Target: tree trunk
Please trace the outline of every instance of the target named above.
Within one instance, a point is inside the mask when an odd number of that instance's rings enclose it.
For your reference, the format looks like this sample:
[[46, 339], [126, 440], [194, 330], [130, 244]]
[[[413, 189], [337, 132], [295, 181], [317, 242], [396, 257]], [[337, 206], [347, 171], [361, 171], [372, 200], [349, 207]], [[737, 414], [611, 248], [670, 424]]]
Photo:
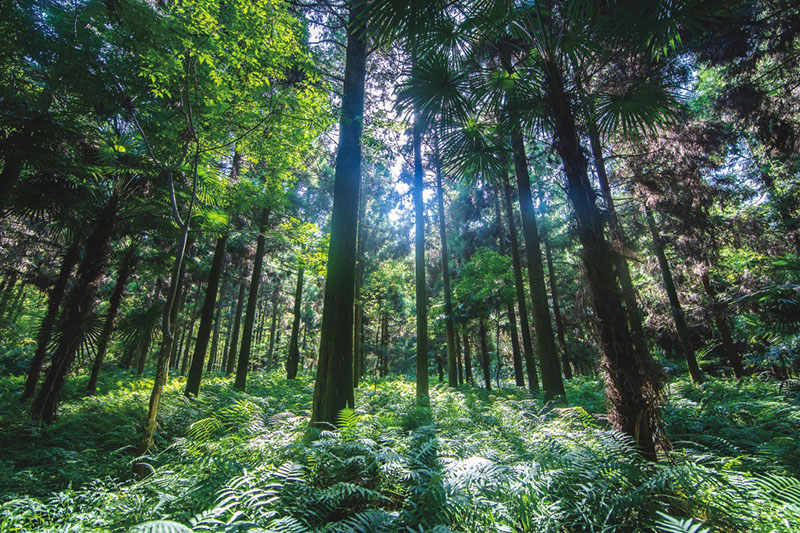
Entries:
[[427, 311], [427, 299], [425, 273], [425, 222], [423, 193], [424, 189], [424, 173], [422, 165], [421, 152], [422, 122], [418, 112], [415, 111], [413, 129], [414, 172], [413, 200], [415, 213], [415, 280], [417, 345], [416, 350], [416, 399], [418, 405], [429, 406], [428, 344]]
[[207, 365], [206, 372], [209, 373], [213, 371], [216, 364], [221, 324], [223, 301], [221, 295], [215, 306], [216, 308], [214, 321], [214, 325], [210, 350], [209, 360]]
[[361, 176], [361, 139], [363, 124], [367, 47], [366, 16], [367, 6], [359, 0], [348, 0], [349, 17], [344, 82], [334, 185], [334, 196], [327, 273], [323, 306], [319, 356], [313, 401], [311, 423], [324, 427], [335, 424], [340, 409], [354, 406], [353, 373], [353, 307], [359, 195]]
[[117, 280], [112, 295], [111, 295], [104, 325], [98, 341], [97, 350], [86, 390], [88, 395], [93, 396], [96, 392], [96, 388], [100, 371], [108, 346], [116, 317], [124, 295], [125, 285], [129, 278], [134, 265], [136, 248], [134, 244], [130, 244], [123, 258], [118, 271]]
[[362, 334], [363, 322], [363, 305], [361, 295], [364, 267], [363, 262], [364, 250], [364, 228], [363, 222], [366, 206], [366, 198], [362, 189], [359, 199], [359, 211], [357, 229], [357, 255], [356, 274], [354, 290], [354, 322], [353, 333], [354, 337], [353, 344], [353, 384], [354, 388], [358, 388], [360, 379], [364, 368], [364, 355]]
[[237, 360], [239, 334], [241, 326], [241, 320], [243, 313], [246, 286], [245, 281], [245, 273], [243, 272], [240, 280], [240, 284], [238, 296], [232, 336], [225, 370], [227, 376], [233, 373]]
[[293, 317], [291, 334], [289, 346], [289, 350], [286, 367], [288, 379], [295, 379], [297, 375], [299, 358], [300, 356], [298, 343], [299, 339], [299, 331], [301, 316], [302, 293], [303, 289], [304, 273], [304, 266], [299, 266], [297, 276], [297, 283], [294, 301]]
[[696, 359], [695, 353], [690, 341], [688, 328], [683, 311], [665, 252], [664, 242], [659, 234], [653, 215], [649, 208], [645, 206], [646, 219], [653, 241], [653, 246], [662, 275], [665, 290], [667, 294], [681, 349], [686, 360], [691, 378], [696, 385], [704, 381], [703, 376]]
[[240, 350], [235, 379], [234, 388], [241, 391], [245, 390], [247, 376], [249, 365], [253, 330], [258, 292], [266, 243], [265, 231], [268, 223], [269, 215], [269, 210], [265, 210], [262, 215], [257, 243], [256, 252], [251, 280]]
[[573, 374], [565, 339], [565, 328], [561, 313], [559, 299], [550, 243], [549, 237], [545, 236], [544, 240], [546, 261], [547, 262], [550, 285], [553, 304], [553, 314], [556, 327], [556, 334], [558, 342], [562, 352], [564, 375], [566, 379], [571, 379]]
[[449, 386], [454, 387], [458, 386], [458, 367], [455, 343], [455, 331], [452, 307], [452, 294], [450, 276], [448, 242], [446, 230], [441, 172], [441, 166], [438, 155], [435, 160], [436, 168], [436, 195], [438, 207], [438, 216], [441, 245], [441, 259], [443, 278], [443, 284], [447, 362], [448, 382]]
[[514, 165], [517, 182], [528, 266], [534, 317], [534, 326], [545, 402], [566, 396], [556, 349], [543, 270], [539, 234], [532, 199], [526, 154], [521, 129], [514, 134], [512, 141]]
[[68, 373], [74, 361], [82, 336], [86, 321], [94, 306], [94, 298], [111, 250], [111, 244], [118, 216], [119, 198], [113, 195], [95, 221], [92, 232], [86, 242], [86, 252], [77, 272], [75, 284], [70, 292], [64, 307], [64, 319], [61, 326], [61, 334], [52, 358], [52, 363], [46, 374], [44, 382], [31, 407], [32, 416], [49, 424], [55, 420], [58, 401]]
[[472, 371], [471, 346], [470, 343], [469, 332], [467, 328], [465, 328], [463, 333], [464, 341], [464, 356], [466, 381], [471, 384], [474, 384], [474, 381]]
[[205, 358], [211, 333], [218, 290], [224, 262], [228, 237], [227, 233], [217, 239], [211, 266], [209, 273], [208, 283], [201, 313], [201, 317], [195, 347], [190, 366], [184, 393], [186, 397], [195, 396], [199, 394]]
[[549, 64], [545, 73], [546, 89], [554, 125], [554, 136], [558, 141], [555, 146], [562, 160], [567, 181], [567, 195], [573, 208], [579, 240], [582, 246], [582, 255], [598, 327], [607, 380], [607, 394], [612, 406], [611, 417], [615, 427], [632, 437], [647, 458], [656, 460], [655, 441], [659, 414], [657, 408], [660, 386], [656, 369], [651, 359], [637, 352], [628, 328], [628, 317], [623, 305], [614, 270], [614, 254], [604, 236], [602, 216], [595, 202], [596, 196], [588, 178], [587, 163], [582, 152], [569, 100], [556, 65]]
[[[512, 347], [512, 357], [515, 380], [515, 384], [519, 387], [525, 387], [525, 385], [517, 324], [516, 315], [513, 302], [509, 301], [506, 307], [506, 313], [510, 331]], [[494, 189], [495, 211], [495, 222], [497, 235], [500, 247], [500, 252], [503, 256], [507, 255], [505, 244], [505, 231], [502, 223], [499, 196], [497, 188]]]
[[279, 312], [279, 299], [280, 289], [279, 285], [276, 285], [273, 290], [272, 307], [272, 314], [269, 337], [269, 345], [267, 358], [271, 369], [274, 365], [274, 353], [276, 329]]
[[[630, 270], [626, 257], [620, 253], [615, 253], [614, 259], [622, 293], [623, 303], [628, 316], [628, 321], [635, 348], [641, 358], [649, 358], [649, 349], [643, 326], [643, 316], [637, 301], [637, 296]], [[610, 238], [617, 242], [617, 247], [622, 250], [628, 249], [628, 242], [616, 211], [608, 177], [599, 136], [596, 126], [592, 120], [589, 124], [589, 137], [595, 166], [601, 191], [608, 214]]]
[[454, 331], [454, 336], [455, 348], [457, 359], [457, 371], [458, 385], [460, 386], [464, 384], [464, 379], [462, 357], [461, 343], [457, 331]]
[[708, 268], [706, 266], [701, 275], [701, 282], [707, 295], [711, 301], [711, 309], [713, 317], [721, 338], [723, 349], [736, 378], [741, 379], [745, 374], [744, 369], [740, 355], [736, 349], [728, 323], [726, 308], [724, 303], [718, 300], [717, 293], [710, 281]]
[[488, 349], [488, 339], [485, 321], [482, 317], [479, 321], [479, 343], [481, 355], [481, 365], [483, 372], [486, 390], [491, 390], [491, 386], [490, 365]]
[[43, 364], [47, 356], [47, 350], [49, 346], [53, 330], [72, 270], [80, 258], [81, 244], [77, 234], [71, 245], [67, 250], [62, 260], [58, 276], [49, 294], [47, 311], [39, 327], [37, 335], [37, 348], [31, 361], [30, 368], [20, 400], [24, 402], [33, 397], [40, 375]]

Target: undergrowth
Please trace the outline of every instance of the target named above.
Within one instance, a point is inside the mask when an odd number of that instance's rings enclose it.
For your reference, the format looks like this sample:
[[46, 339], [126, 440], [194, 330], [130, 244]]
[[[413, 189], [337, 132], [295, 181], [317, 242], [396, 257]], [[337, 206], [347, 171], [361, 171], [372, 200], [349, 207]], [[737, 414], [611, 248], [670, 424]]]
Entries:
[[171, 379], [164, 401], [157, 450], [150, 459], [154, 474], [141, 481], [130, 480], [130, 446], [137, 437], [149, 379], [120, 373], [106, 376], [97, 398], [81, 398], [82, 380], [76, 379], [57, 424], [44, 428], [30, 422], [13, 396], [22, 384], [16, 378], [0, 378], [2, 441], [0, 531], [332, 531], [543, 531], [788, 532], [800, 529], [799, 437], [800, 403], [790, 388], [754, 379], [740, 383], [718, 379], [697, 387], [683, 380], [670, 384], [664, 416], [672, 447], [657, 465], [641, 460], [626, 436], [609, 429], [603, 415], [602, 387], [598, 381], [575, 379], [568, 383], [571, 407], [552, 407], [514, 387], [489, 392], [468, 386], [454, 391], [442, 385], [432, 388], [431, 409], [414, 407], [414, 383], [393, 379], [359, 390], [355, 410], [342, 411], [337, 430], [311, 432], [307, 427], [313, 386], [308, 375], [289, 382], [278, 374], [255, 373], [245, 394], [233, 391], [227, 378], [211, 378], [196, 401], [183, 398], [181, 378]]

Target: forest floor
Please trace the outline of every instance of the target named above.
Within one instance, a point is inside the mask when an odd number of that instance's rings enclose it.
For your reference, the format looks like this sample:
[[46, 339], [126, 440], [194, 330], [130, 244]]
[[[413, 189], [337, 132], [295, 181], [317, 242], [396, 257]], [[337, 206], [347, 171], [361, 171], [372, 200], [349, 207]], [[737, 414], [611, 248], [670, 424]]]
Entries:
[[[18, 399], [23, 377], [0, 377], [0, 531], [123, 531], [148, 520], [171, 520], [197, 530], [242, 531], [255, 526], [271, 531], [534, 531], [689, 531], [698, 524], [712, 531], [799, 531], [800, 523], [800, 391], [774, 381], [713, 379], [698, 388], [680, 379], [665, 389], [664, 428], [672, 447], [656, 465], [639, 459], [624, 436], [608, 429], [600, 380], [579, 378], [568, 382], [569, 407], [546, 406], [522, 390], [510, 387], [491, 392], [468, 386], [453, 391], [441, 384], [432, 388], [431, 410], [414, 407], [414, 383], [398, 379], [366, 384], [358, 391], [356, 412], [343, 412], [341, 429], [310, 436], [306, 429], [314, 384], [308, 375], [289, 382], [276, 372], [251, 374], [246, 394], [233, 391], [230, 378], [207, 378], [199, 398], [189, 401], [182, 396], [183, 378], [171, 377], [162, 405], [156, 452], [149, 459], [155, 473], [142, 481], [131, 480], [132, 445], [137, 441], [153, 378], [119, 371], [103, 375], [96, 397], [83, 397], [85, 376], [70, 381], [57, 423], [44, 427], [30, 421]], [[187, 531], [164, 521], [161, 530]]]

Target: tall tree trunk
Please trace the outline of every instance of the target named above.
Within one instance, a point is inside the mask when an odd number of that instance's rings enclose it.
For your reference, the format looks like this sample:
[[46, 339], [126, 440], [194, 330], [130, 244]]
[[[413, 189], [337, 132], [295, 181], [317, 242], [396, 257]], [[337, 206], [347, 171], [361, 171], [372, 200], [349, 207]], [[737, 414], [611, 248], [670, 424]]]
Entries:
[[565, 327], [561, 313], [555, 273], [549, 236], [544, 237], [545, 252], [553, 304], [553, 315], [556, 326], [556, 336], [563, 355], [563, 365], [564, 375], [566, 379], [572, 379], [572, 372], [571, 363], [565, 340]]
[[52, 357], [52, 363], [46, 374], [44, 382], [31, 407], [32, 416], [46, 423], [54, 422], [60, 394], [62, 390], [68, 373], [74, 361], [82, 336], [86, 321], [94, 306], [94, 298], [111, 250], [111, 244], [118, 217], [119, 199], [115, 194], [109, 200], [95, 221], [91, 235], [87, 239], [84, 257], [77, 271], [76, 282], [68, 296], [64, 308], [64, 319], [61, 326], [61, 334]]
[[79, 238], [76, 234], [72, 243], [66, 251], [61, 263], [58, 276], [49, 294], [47, 311], [40, 324], [37, 336], [37, 347], [31, 362], [23, 393], [20, 399], [23, 403], [32, 397], [40, 376], [42, 367], [47, 355], [47, 350], [51, 339], [53, 327], [56, 323], [59, 311], [71, 273], [80, 258], [81, 243]]
[[[639, 352], [639, 358], [649, 358], [649, 349], [643, 326], [643, 316], [637, 301], [637, 296], [630, 270], [626, 257], [620, 253], [615, 253], [614, 259], [622, 293], [623, 303], [626, 311], [635, 349]], [[611, 190], [599, 136], [596, 125], [590, 120], [589, 127], [589, 135], [592, 153], [603, 199], [608, 213], [609, 227], [609, 233], [612, 240], [616, 241], [619, 249], [625, 250], [629, 248], [627, 239], [617, 214]]]
[[546, 402], [558, 397], [566, 397], [559, 363], [551, 320], [543, 269], [539, 234], [532, 199], [526, 153], [521, 130], [517, 130], [513, 137], [512, 142], [514, 165], [517, 182], [528, 266], [529, 281], [531, 286], [534, 320], [534, 327], [544, 392], [544, 398]]
[[230, 347], [225, 371], [227, 376], [233, 373], [236, 366], [237, 360], [239, 337], [241, 326], [241, 319], [243, 314], [246, 285], [244, 271], [240, 280], [240, 284], [234, 321], [233, 333], [231, 339]]
[[[513, 302], [509, 301], [507, 305], [506, 313], [510, 331], [512, 347], [512, 357], [515, 379], [515, 384], [520, 387], [524, 387], [525, 385], [517, 324], [516, 315]], [[495, 213], [495, 222], [497, 235], [500, 247], [500, 251], [501, 255], [507, 255], [505, 243], [505, 231], [502, 222], [498, 189], [494, 187]]]
[[267, 358], [271, 369], [274, 365], [274, 353], [276, 329], [279, 312], [279, 304], [280, 286], [276, 284], [273, 290], [272, 307], [272, 315], [269, 336], [269, 344]]
[[356, 274], [354, 290], [354, 323], [353, 332], [354, 336], [353, 345], [353, 384], [354, 388], [358, 388], [360, 379], [364, 368], [364, 355], [362, 329], [363, 329], [363, 304], [361, 295], [361, 291], [363, 282], [364, 264], [364, 236], [365, 230], [363, 220], [365, 215], [366, 205], [366, 195], [360, 190], [358, 223], [357, 228], [357, 255]]
[[603, 218], [595, 202], [595, 192], [588, 179], [587, 163], [582, 152], [570, 104], [557, 66], [549, 63], [545, 72], [545, 80], [551, 115], [554, 122], [554, 135], [557, 140], [556, 148], [562, 160], [567, 181], [567, 196], [573, 208], [579, 240], [582, 246], [582, 259], [585, 267], [600, 336], [600, 343], [607, 375], [607, 393], [612, 405], [612, 420], [615, 427], [633, 438], [647, 458], [656, 460], [655, 439], [659, 415], [657, 405], [660, 388], [657, 372], [652, 360], [637, 352], [628, 328], [628, 318], [623, 305], [614, 270], [614, 254], [604, 235]]
[[382, 358], [381, 377], [386, 377], [389, 373], [389, 358], [388, 354], [389, 332], [389, 316], [388, 312], [384, 312], [382, 319], [381, 349]]
[[465, 327], [463, 332], [464, 342], [464, 351], [465, 369], [466, 381], [471, 384], [474, 384], [472, 369], [472, 365], [471, 348], [469, 330]]
[[481, 365], [484, 377], [486, 390], [491, 390], [491, 386], [490, 365], [488, 349], [488, 339], [486, 326], [484, 318], [479, 318], [479, 342], [481, 357]]
[[[175, 307], [182, 277], [185, 271], [184, 262], [185, 255], [189, 241], [189, 228], [197, 190], [199, 147], [196, 143], [193, 166], [193, 182], [190, 202], [185, 215], [186, 221], [174, 220], [180, 222], [181, 232], [177, 245], [175, 260], [171, 274], [162, 318], [161, 329], [162, 336], [156, 363], [156, 372], [148, 406], [148, 412], [141, 440], [136, 451], [138, 457], [144, 456], [152, 446], [157, 424], [157, 415], [162, 394], [167, 381], [169, 370], [168, 365], [175, 333], [174, 323], [177, 311]], [[134, 474], [139, 475], [145, 475], [150, 469], [143, 463], [137, 460], [133, 466]], [[173, 193], [170, 198], [173, 211], [173, 218], [177, 216], [176, 200]], [[172, 176], [168, 176], [173, 191]]]
[[304, 266], [299, 266], [297, 276], [297, 282], [294, 303], [292, 327], [289, 346], [289, 350], [286, 367], [288, 379], [295, 379], [298, 371], [298, 364], [300, 355], [298, 343], [299, 337], [299, 331], [301, 316], [302, 293], [303, 289], [304, 273]]
[[223, 303], [222, 295], [220, 295], [220, 299], [217, 301], [214, 321], [214, 325], [210, 350], [209, 360], [207, 365], [206, 372], [209, 373], [213, 371], [216, 365], [221, 324]]
[[665, 290], [667, 294], [681, 349], [686, 360], [691, 378], [696, 385], [704, 381], [703, 376], [696, 359], [695, 353], [690, 341], [688, 328], [684, 314], [666, 255], [664, 243], [658, 231], [653, 215], [649, 208], [645, 204], [645, 210], [648, 227], [652, 237], [654, 251], [657, 258], [662, 275]]
[[249, 365], [253, 330], [258, 292], [261, 275], [266, 243], [265, 231], [268, 223], [269, 215], [269, 210], [264, 210], [260, 224], [253, 269], [250, 286], [241, 344], [237, 365], [234, 388], [241, 391], [245, 390], [247, 376]]
[[701, 282], [707, 295], [711, 301], [711, 309], [713, 317], [721, 338], [723, 349], [736, 378], [741, 379], [745, 373], [741, 358], [734, 344], [728, 322], [725, 302], [720, 302], [717, 296], [717, 292], [711, 283], [709, 276], [709, 270], [706, 265], [701, 275]]
[[436, 195], [438, 207], [438, 216], [441, 247], [441, 259], [443, 282], [445, 325], [447, 360], [448, 384], [452, 387], [458, 386], [458, 367], [455, 342], [455, 330], [452, 306], [452, 295], [450, 273], [448, 243], [445, 220], [442, 179], [441, 174], [441, 165], [438, 155], [435, 160], [436, 170]]
[[113, 329], [114, 324], [118, 311], [123, 299], [125, 287], [134, 266], [136, 249], [135, 244], [130, 244], [123, 258], [118, 270], [117, 279], [114, 289], [109, 301], [109, 306], [107, 311], [104, 325], [100, 336], [98, 340], [97, 349], [86, 391], [88, 395], [93, 396], [96, 392], [96, 388], [101, 367], [106, 353]]
[[462, 354], [460, 338], [457, 331], [454, 331], [454, 338], [455, 348], [457, 359], [457, 382], [459, 386], [464, 384], [463, 366], [462, 359]]
[[413, 129], [414, 173], [413, 199], [415, 214], [415, 279], [417, 344], [416, 349], [416, 399], [418, 404], [424, 406], [429, 405], [428, 344], [427, 311], [427, 299], [425, 273], [425, 223], [423, 190], [424, 192], [424, 174], [421, 155], [422, 121], [417, 111], [415, 111]]
[[228, 237], [227, 233], [217, 239], [211, 266], [209, 273], [208, 283], [201, 313], [201, 318], [194, 351], [190, 366], [184, 393], [186, 397], [197, 396], [199, 393], [205, 359], [211, 332], [219, 285], [224, 262]]
[[366, 18], [367, 6], [361, 0], [346, 0], [349, 13], [348, 34], [339, 136], [335, 173], [333, 210], [331, 218], [331, 231], [320, 340], [320, 348], [311, 419], [312, 424], [327, 426], [335, 423], [340, 409], [354, 406], [353, 373], [353, 307], [359, 195], [361, 180], [361, 139], [363, 124], [367, 45]]

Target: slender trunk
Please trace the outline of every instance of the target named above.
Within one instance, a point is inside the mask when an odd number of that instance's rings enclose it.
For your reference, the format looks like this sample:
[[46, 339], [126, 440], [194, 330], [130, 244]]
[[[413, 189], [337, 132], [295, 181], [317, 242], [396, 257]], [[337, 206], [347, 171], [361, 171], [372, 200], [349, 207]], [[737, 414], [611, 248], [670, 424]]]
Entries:
[[471, 384], [474, 384], [474, 381], [472, 371], [472, 366], [471, 347], [469, 335], [469, 331], [466, 327], [463, 332], [464, 342], [464, 354], [466, 381]]
[[[524, 387], [525, 385], [517, 324], [516, 315], [513, 302], [509, 301], [507, 305], [506, 313], [509, 324], [512, 347], [512, 357], [515, 380], [515, 384], [520, 387]], [[501, 213], [498, 189], [494, 188], [495, 212], [495, 222], [497, 235], [500, 247], [500, 252], [503, 256], [507, 255], [505, 243], [505, 233], [501, 218]]]
[[[637, 296], [630, 270], [626, 257], [620, 253], [615, 253], [614, 258], [621, 289], [623, 302], [626, 311], [635, 349], [641, 358], [649, 358], [649, 349], [643, 326], [643, 316], [637, 301]], [[609, 234], [612, 240], [616, 241], [618, 248], [624, 250], [628, 248], [627, 240], [616, 211], [608, 177], [599, 136], [596, 126], [593, 121], [589, 123], [589, 136], [594, 163], [603, 199], [608, 213], [609, 227]]]
[[2, 298], [0, 301], [0, 320], [5, 315], [8, 310], [8, 303], [13, 291], [16, 286], [19, 275], [18, 271], [12, 271], [7, 277], [5, 287]]
[[185, 346], [182, 347], [182, 354], [180, 357], [181, 364], [180, 365], [180, 376], [186, 375], [186, 372], [189, 365], [190, 355], [192, 349], [193, 343], [196, 344], [195, 328], [196, 318], [197, 317], [193, 316], [188, 326]]
[[140, 337], [137, 341], [135, 363], [137, 375], [141, 376], [143, 373], [152, 338], [150, 333], [146, 332], [140, 336]]
[[312, 424], [327, 426], [335, 423], [340, 409], [354, 406], [353, 373], [353, 317], [351, 311], [353, 307], [359, 194], [361, 182], [361, 139], [363, 123], [367, 46], [366, 17], [367, 6], [359, 0], [348, 0], [349, 18], [342, 105], [334, 184], [334, 196], [326, 283], [323, 306], [320, 347], [311, 418]]
[[76, 281], [66, 300], [60, 338], [52, 357], [52, 363], [46, 374], [44, 382], [31, 407], [32, 416], [49, 424], [55, 420], [58, 401], [68, 373], [74, 361], [82, 336], [86, 321], [94, 306], [94, 298], [111, 250], [111, 244], [118, 216], [119, 198], [114, 194], [95, 221], [93, 230], [86, 242], [86, 252], [77, 272]]
[[231, 374], [236, 366], [238, 350], [238, 341], [241, 324], [241, 320], [243, 313], [246, 286], [245, 282], [244, 271], [242, 277], [240, 280], [240, 284], [234, 321], [233, 332], [229, 349], [227, 363], [225, 368], [226, 376]]
[[226, 371], [230, 344], [231, 342], [233, 323], [233, 317], [235, 310], [236, 302], [231, 300], [227, 315], [227, 326], [225, 336], [225, 342], [223, 347], [222, 360], [220, 366], [220, 371]]
[[256, 253], [251, 280], [240, 350], [235, 379], [234, 388], [241, 391], [245, 390], [247, 374], [249, 366], [253, 328], [260, 280], [266, 243], [265, 232], [268, 222], [270, 212], [266, 209], [262, 215], [257, 242]]
[[304, 277], [304, 266], [299, 266], [297, 276], [297, 282], [294, 303], [292, 327], [289, 346], [289, 350], [286, 367], [288, 379], [295, 379], [297, 374], [299, 358], [300, 357], [298, 344], [301, 313], [302, 296]]
[[[183, 310], [188, 294], [189, 288], [184, 286], [187, 261], [182, 261], [182, 263], [178, 278], [175, 301], [171, 315], [170, 320], [173, 332], [186, 331], [183, 321], [179, 319], [181, 311]], [[185, 372], [185, 361], [182, 369], [181, 366], [182, 362], [180, 356], [183, 352], [183, 337], [179, 348], [176, 342], [173, 342], [169, 358], [169, 367], [176, 369], [181, 368], [181, 375]], [[194, 301], [197, 302], [197, 294]], [[198, 285], [198, 292], [200, 288]]]
[[276, 329], [279, 312], [279, 296], [280, 292], [277, 284], [274, 289], [272, 301], [272, 314], [269, 337], [269, 344], [267, 358], [271, 369], [274, 365], [274, 353]]
[[745, 373], [741, 358], [734, 344], [729, 326], [727, 317], [726, 304], [718, 300], [717, 292], [711, 283], [709, 276], [708, 268], [706, 266], [701, 275], [701, 282], [707, 295], [711, 301], [711, 309], [714, 320], [720, 335], [724, 352], [736, 378], [741, 379]]
[[190, 366], [184, 393], [187, 397], [199, 395], [205, 358], [211, 333], [212, 323], [214, 316], [214, 309], [216, 305], [218, 289], [224, 262], [228, 237], [228, 233], [217, 239], [209, 275], [208, 283], [201, 313], [201, 318], [194, 351]]
[[438, 216], [441, 245], [441, 258], [443, 281], [445, 324], [447, 359], [448, 385], [452, 387], [458, 386], [458, 366], [455, 342], [455, 330], [453, 317], [449, 259], [448, 242], [446, 231], [441, 170], [438, 154], [435, 160], [436, 166], [436, 193], [438, 208]]
[[421, 156], [422, 121], [418, 112], [415, 111], [413, 129], [414, 173], [413, 199], [415, 214], [415, 284], [416, 306], [416, 332], [417, 336], [416, 359], [416, 400], [419, 405], [429, 405], [428, 352], [427, 301], [425, 274], [425, 226], [423, 193], [424, 189], [424, 175]]
[[562, 352], [564, 375], [566, 379], [571, 379], [573, 374], [565, 339], [565, 328], [561, 312], [551, 248], [549, 237], [545, 236], [544, 240], [546, 261], [547, 263], [550, 286], [553, 305], [553, 314], [556, 327], [556, 334], [558, 342]]
[[542, 262], [539, 234], [532, 199], [526, 153], [521, 130], [514, 134], [512, 141], [514, 165], [517, 182], [528, 266], [528, 271], [532, 297], [535, 335], [544, 391], [544, 398], [546, 402], [566, 395], [560, 369], [550, 315]]
[[363, 220], [365, 215], [366, 203], [366, 195], [360, 190], [358, 222], [357, 227], [357, 255], [356, 274], [354, 290], [354, 323], [353, 332], [354, 336], [353, 345], [353, 384], [354, 388], [358, 388], [361, 376], [364, 366], [364, 355], [362, 334], [363, 322], [363, 305], [361, 295], [364, 267], [363, 261], [364, 251], [364, 233]]
[[81, 244], [77, 234], [71, 245], [67, 250], [62, 260], [58, 276], [49, 294], [47, 311], [39, 327], [37, 335], [37, 348], [31, 361], [30, 368], [20, 400], [24, 402], [33, 397], [50, 342], [53, 328], [58, 317], [58, 312], [60, 308], [72, 270], [80, 258]]
[[460, 338], [457, 332], [454, 330], [454, 338], [455, 348], [457, 360], [457, 376], [458, 380], [457, 382], [459, 386], [464, 385], [464, 380], [462, 358], [462, 354]]
[[696, 385], [704, 381], [703, 376], [696, 359], [695, 353], [690, 341], [688, 328], [668, 261], [666, 256], [664, 243], [659, 233], [652, 213], [649, 208], [645, 205], [647, 224], [653, 240], [653, 246], [662, 275], [665, 290], [667, 294], [681, 349], [686, 360], [691, 378]]
[[485, 321], [482, 317], [479, 321], [479, 343], [481, 355], [481, 365], [483, 372], [486, 390], [491, 390], [491, 386], [490, 365], [488, 349], [488, 339]]
[[124, 256], [120, 265], [114, 290], [110, 298], [104, 325], [100, 336], [98, 340], [97, 349], [86, 391], [88, 395], [93, 396], [96, 392], [96, 388], [100, 371], [108, 346], [116, 317], [124, 295], [125, 286], [130, 276], [134, 265], [136, 248], [132, 243], [128, 248]]
[[388, 376], [389, 370], [388, 344], [389, 340], [389, 317], [388, 313], [384, 313], [382, 320], [381, 349], [382, 358], [381, 377], [385, 377]]
[[558, 152], [563, 163], [567, 182], [567, 195], [573, 208], [578, 236], [582, 246], [582, 258], [585, 268], [600, 337], [600, 343], [607, 375], [607, 394], [612, 406], [611, 417], [615, 427], [633, 438], [647, 458], [656, 459], [655, 438], [659, 416], [657, 405], [660, 387], [657, 371], [651, 358], [637, 352], [628, 327], [628, 317], [623, 305], [614, 270], [614, 254], [604, 235], [603, 218], [595, 202], [596, 196], [588, 178], [587, 164], [582, 151], [569, 100], [557, 67], [550, 63], [544, 74]]
[[219, 339], [221, 324], [223, 302], [221, 295], [215, 306], [216, 307], [213, 332], [209, 358], [206, 370], [207, 373], [213, 372], [216, 365]]

